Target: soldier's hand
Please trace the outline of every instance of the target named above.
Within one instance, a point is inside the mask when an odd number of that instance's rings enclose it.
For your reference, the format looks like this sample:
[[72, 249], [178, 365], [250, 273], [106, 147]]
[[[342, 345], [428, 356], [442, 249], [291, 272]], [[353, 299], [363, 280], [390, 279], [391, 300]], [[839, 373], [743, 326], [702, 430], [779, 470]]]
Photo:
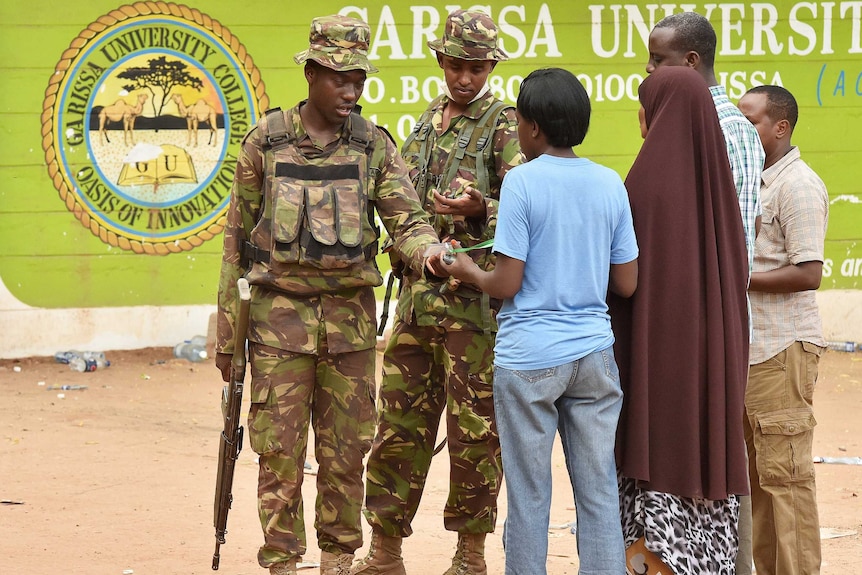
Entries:
[[403, 279], [404, 272], [406, 265], [394, 252], [390, 252], [390, 259], [391, 269], [394, 276], [399, 279]]
[[471, 274], [479, 269], [477, 265], [470, 256], [464, 253], [456, 253], [452, 264], [447, 264], [442, 258], [442, 254], [438, 258], [438, 265], [444, 276], [451, 276], [459, 280], [469, 280]]
[[447, 197], [434, 190], [435, 207], [436, 213], [444, 215], [463, 216], [467, 217], [484, 219], [486, 216], [486, 206], [484, 197], [480, 191], [475, 188], [470, 186], [466, 186], [463, 193], [454, 198]]
[[425, 268], [432, 274], [440, 278], [445, 278], [449, 277], [449, 273], [442, 267], [441, 258], [442, 252], [426, 258]]
[[216, 353], [216, 367], [221, 371], [222, 377], [224, 382], [230, 382], [231, 367], [232, 355], [224, 353]]

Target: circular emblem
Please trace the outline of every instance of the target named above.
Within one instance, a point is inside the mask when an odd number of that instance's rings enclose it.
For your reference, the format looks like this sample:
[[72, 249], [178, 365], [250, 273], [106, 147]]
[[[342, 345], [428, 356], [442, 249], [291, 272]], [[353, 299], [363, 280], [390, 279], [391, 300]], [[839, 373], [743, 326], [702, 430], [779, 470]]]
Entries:
[[110, 245], [144, 254], [168, 254], [192, 249], [222, 232], [232, 183], [236, 157], [244, 135], [268, 106], [264, 84], [246, 48], [226, 27], [196, 9], [169, 3], [142, 2], [112, 10], [84, 29], [63, 54], [47, 87], [42, 116], [42, 138], [49, 174], [68, 210], [91, 232]]

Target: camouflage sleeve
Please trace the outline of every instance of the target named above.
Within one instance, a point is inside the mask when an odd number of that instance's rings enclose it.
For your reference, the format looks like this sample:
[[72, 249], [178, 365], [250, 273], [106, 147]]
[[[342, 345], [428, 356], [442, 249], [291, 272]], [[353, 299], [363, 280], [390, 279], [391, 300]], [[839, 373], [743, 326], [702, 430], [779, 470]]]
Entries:
[[489, 193], [486, 197], [486, 218], [483, 231], [477, 241], [485, 241], [494, 237], [497, 219], [502, 181], [506, 173], [513, 167], [522, 163], [524, 158], [520, 148], [517, 129], [517, 119], [513, 108], [507, 108], [500, 115], [495, 129], [494, 140], [493, 157], [496, 177], [491, 180]]
[[215, 348], [217, 353], [233, 353], [235, 316], [238, 300], [236, 282], [246, 271], [241, 264], [241, 250], [257, 220], [262, 201], [263, 169], [264, 157], [261, 148], [259, 133], [255, 127], [243, 140], [237, 162], [226, 219], [224, 238], [223, 257], [219, 281], [216, 343]]
[[422, 272], [424, 263], [424, 252], [427, 245], [439, 242], [436, 232], [430, 224], [408, 175], [408, 170], [394, 143], [381, 132], [377, 132], [380, 137], [375, 148], [372, 163], [381, 170], [376, 179], [375, 202], [377, 211], [385, 228], [394, 242], [394, 250], [417, 272]]

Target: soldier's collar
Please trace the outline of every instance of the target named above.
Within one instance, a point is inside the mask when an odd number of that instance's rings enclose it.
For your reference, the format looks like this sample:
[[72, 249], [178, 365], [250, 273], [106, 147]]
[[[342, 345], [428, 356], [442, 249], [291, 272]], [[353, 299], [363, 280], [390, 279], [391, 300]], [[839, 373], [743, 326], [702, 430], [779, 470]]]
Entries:
[[[483, 96], [471, 102], [461, 116], [469, 118], [477, 121], [492, 104], [495, 98], [493, 94], [488, 90]], [[440, 113], [442, 113], [443, 106], [448, 103], [451, 98], [445, 97], [439, 104], [436, 110]]]
[[495, 98], [489, 89], [480, 97], [470, 103], [464, 115], [471, 118], [477, 121], [492, 104]]
[[[307, 99], [301, 101], [294, 109], [291, 118], [296, 139], [297, 142], [301, 142], [307, 138], [313, 142], [303, 124], [301, 119], [300, 108], [307, 103]], [[346, 119], [336, 135], [336, 141], [346, 140], [345, 136], [347, 128], [347, 122]]]

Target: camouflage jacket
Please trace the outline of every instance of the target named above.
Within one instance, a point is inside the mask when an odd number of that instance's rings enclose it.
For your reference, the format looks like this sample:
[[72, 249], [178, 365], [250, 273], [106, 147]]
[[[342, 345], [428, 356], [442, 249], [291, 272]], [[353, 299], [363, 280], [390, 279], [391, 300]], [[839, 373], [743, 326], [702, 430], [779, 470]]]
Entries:
[[[330, 204], [341, 205], [344, 189], [340, 182], [321, 181], [294, 187], [282, 168], [291, 161], [308, 171], [325, 171], [328, 166], [356, 160], [355, 150], [351, 159], [346, 128], [339, 139], [323, 148], [313, 143], [303, 127], [298, 107], [284, 112], [285, 124], [291, 126], [295, 142], [274, 152], [265, 143], [264, 135], [269, 128], [266, 116], [245, 136], [238, 159], [225, 226], [223, 259], [219, 285], [216, 351], [223, 353], [233, 352], [234, 324], [237, 297], [236, 280], [245, 274], [253, 290], [248, 339], [262, 344], [299, 353], [317, 353], [323, 340], [332, 354], [371, 348], [376, 342], [376, 305], [373, 288], [383, 282], [370, 248], [376, 241], [376, 231], [362, 207], [371, 201], [389, 235], [395, 239], [395, 249], [415, 273], [421, 273], [426, 245], [440, 241], [428, 222], [410, 182], [407, 169], [391, 140], [377, 128], [370, 130], [370, 167], [361, 169], [365, 197], [343, 210], [345, 219], [331, 225], [341, 230], [345, 221], [355, 229], [347, 233], [357, 244], [361, 241], [359, 261], [330, 269], [311, 266], [292, 257], [289, 249], [278, 250], [275, 241], [290, 241], [290, 230], [314, 227], [309, 233], [319, 237], [321, 230], [314, 226], [305, 226], [303, 217], [319, 207], [320, 195], [330, 195]], [[267, 256], [247, 263], [242, 257], [248, 239]], [[292, 194], [297, 189], [305, 189], [303, 194]], [[366, 125], [360, 118], [356, 124]]]
[[[457, 151], [459, 137], [478, 122], [486, 111], [498, 100], [490, 93], [472, 103], [464, 114], [453, 119], [447, 128], [442, 125], [443, 110], [449, 100], [445, 96], [433, 102], [422, 116], [419, 125], [428, 120], [431, 149], [427, 169], [427, 182], [422, 199], [423, 205], [440, 237], [457, 239], [463, 246], [472, 246], [494, 237], [502, 181], [506, 172], [523, 161], [517, 134], [517, 123], [513, 107], [505, 107], [494, 122], [493, 136], [483, 150], [486, 176], [478, 177], [476, 159], [467, 154], [462, 158], [456, 176], [447, 182], [452, 157]], [[447, 329], [482, 330], [488, 326], [488, 307], [482, 304], [482, 295], [470, 286], [462, 285], [454, 290], [448, 290], [446, 284], [424, 275], [405, 271], [396, 314], [402, 321], [410, 322], [414, 316], [418, 325], [439, 325]], [[433, 189], [445, 195], [459, 194], [467, 184], [480, 190], [486, 198], [486, 216], [484, 220], [478, 219], [437, 215], [434, 210]], [[420, 169], [423, 142], [409, 139], [401, 151], [410, 171], [411, 180], [416, 184], [422, 176]], [[483, 269], [493, 269], [495, 258], [489, 247], [468, 252]], [[491, 309], [490, 328], [496, 332], [495, 313]], [[483, 190], [479, 182], [488, 182]]]

